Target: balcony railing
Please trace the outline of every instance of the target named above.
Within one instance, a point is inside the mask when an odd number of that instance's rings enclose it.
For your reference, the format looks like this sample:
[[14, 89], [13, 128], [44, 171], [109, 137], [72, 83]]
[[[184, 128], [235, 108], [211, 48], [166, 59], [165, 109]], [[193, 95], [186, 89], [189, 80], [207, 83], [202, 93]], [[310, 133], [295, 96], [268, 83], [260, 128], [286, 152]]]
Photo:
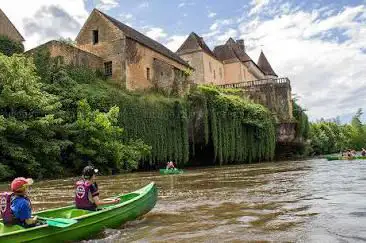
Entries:
[[244, 89], [249, 88], [255, 86], [265, 85], [272, 84], [286, 84], [290, 85], [290, 80], [286, 77], [284, 78], [279, 78], [273, 79], [275, 78], [266, 79], [262, 79], [258, 80], [248, 81], [233, 83], [225, 84], [221, 85], [217, 85], [218, 87], [225, 88], [240, 88]]

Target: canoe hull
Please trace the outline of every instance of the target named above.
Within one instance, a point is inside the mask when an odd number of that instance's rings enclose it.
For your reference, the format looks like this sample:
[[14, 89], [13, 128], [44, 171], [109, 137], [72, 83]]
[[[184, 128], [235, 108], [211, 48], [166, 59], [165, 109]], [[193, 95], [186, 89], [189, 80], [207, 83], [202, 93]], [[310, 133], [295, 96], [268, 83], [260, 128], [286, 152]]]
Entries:
[[[140, 191], [146, 190], [146, 193], [132, 202], [128, 203], [128, 201], [110, 209], [104, 209], [100, 211], [76, 218], [79, 222], [66, 228], [61, 228], [51, 227], [46, 225], [32, 228], [20, 233], [7, 236], [0, 236], [0, 242], [53, 242], [60, 242], [80, 240], [89, 238], [98, 233], [105, 228], [118, 228], [124, 223], [128, 221], [134, 220], [149, 212], [156, 204], [158, 194], [157, 189], [154, 183], [151, 183]], [[46, 217], [55, 213], [55, 210], [49, 210], [38, 213], [39, 216]]]
[[170, 169], [161, 169], [159, 170], [160, 174], [168, 175], [169, 174], [182, 174], [183, 172], [183, 170], [177, 169], [176, 170]]

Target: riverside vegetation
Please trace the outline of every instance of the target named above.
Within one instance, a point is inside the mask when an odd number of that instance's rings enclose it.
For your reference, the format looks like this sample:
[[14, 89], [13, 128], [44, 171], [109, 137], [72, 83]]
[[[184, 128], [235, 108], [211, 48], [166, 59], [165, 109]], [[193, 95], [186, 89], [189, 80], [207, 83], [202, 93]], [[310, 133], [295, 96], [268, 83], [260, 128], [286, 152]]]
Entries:
[[[5, 180], [18, 175], [40, 178], [49, 176], [58, 177], [77, 174], [87, 164], [91, 163], [101, 169], [106, 175], [139, 169], [148, 169], [160, 167], [168, 160], [173, 160], [180, 166], [198, 158], [203, 154], [210, 154], [208, 164], [217, 165], [273, 160], [275, 148], [275, 119], [268, 109], [241, 97], [235, 90], [224, 90], [211, 86], [200, 86], [193, 88], [185, 97], [168, 96], [150, 92], [141, 93], [125, 91], [111, 80], [105, 80], [101, 72], [63, 64], [62, 58], [52, 58], [45, 49], [40, 49], [31, 58], [21, 54], [8, 55], [0, 55], [0, 180]], [[307, 126], [307, 117], [301, 109], [297, 117], [306, 124], [299, 127]], [[203, 132], [203, 140], [197, 135], [197, 131]]]

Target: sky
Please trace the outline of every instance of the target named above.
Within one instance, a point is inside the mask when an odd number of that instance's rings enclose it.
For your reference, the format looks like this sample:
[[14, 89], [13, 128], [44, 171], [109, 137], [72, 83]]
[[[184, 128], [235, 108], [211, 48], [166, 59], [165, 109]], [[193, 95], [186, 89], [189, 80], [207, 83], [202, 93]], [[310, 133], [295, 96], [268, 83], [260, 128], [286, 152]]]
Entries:
[[281, 77], [288, 77], [291, 81], [292, 91], [306, 111], [311, 120], [334, 118], [339, 115], [343, 122], [348, 122], [359, 107], [366, 111], [366, 0], [250, 0], [244, 1], [234, 0], [83, 0], [0, 0], [0, 7], [24, 36], [26, 50], [50, 40], [69, 37], [74, 39], [93, 8], [98, 9], [160, 42], [175, 52], [192, 30], [201, 36], [210, 47], [225, 43], [228, 38], [244, 39], [247, 52], [256, 63], [262, 49], [276, 73]]

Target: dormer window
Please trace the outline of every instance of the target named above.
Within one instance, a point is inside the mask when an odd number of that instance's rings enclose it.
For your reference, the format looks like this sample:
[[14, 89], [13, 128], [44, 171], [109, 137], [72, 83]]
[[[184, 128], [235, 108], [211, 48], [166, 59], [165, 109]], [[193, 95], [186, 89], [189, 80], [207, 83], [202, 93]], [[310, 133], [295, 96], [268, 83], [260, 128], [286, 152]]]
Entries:
[[99, 35], [98, 30], [93, 30], [93, 43], [94, 45], [98, 43], [99, 41]]

